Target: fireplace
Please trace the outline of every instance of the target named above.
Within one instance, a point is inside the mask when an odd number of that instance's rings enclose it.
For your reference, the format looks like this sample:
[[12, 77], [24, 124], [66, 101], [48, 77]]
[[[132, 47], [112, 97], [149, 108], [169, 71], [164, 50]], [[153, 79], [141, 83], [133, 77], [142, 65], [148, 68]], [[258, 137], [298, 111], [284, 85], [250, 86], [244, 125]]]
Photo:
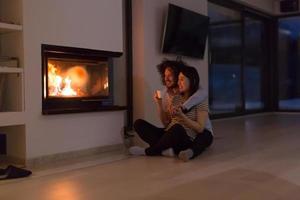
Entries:
[[93, 50], [77, 48], [48, 45], [42, 44], [42, 71], [43, 81], [42, 114], [53, 114], [66, 113], [83, 112], [105, 110], [115, 107], [113, 101], [113, 58], [122, 55], [118, 52], [113, 52]]

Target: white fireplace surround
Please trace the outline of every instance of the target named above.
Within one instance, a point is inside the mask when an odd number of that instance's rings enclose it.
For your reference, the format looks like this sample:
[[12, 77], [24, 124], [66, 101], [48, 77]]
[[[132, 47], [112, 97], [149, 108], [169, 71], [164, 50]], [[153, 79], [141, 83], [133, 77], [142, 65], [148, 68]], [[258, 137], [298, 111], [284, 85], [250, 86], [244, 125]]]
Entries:
[[0, 55], [17, 56], [20, 62], [21, 72], [24, 76], [23, 87], [23, 104], [21, 109], [16, 112], [0, 113], [0, 119], [2, 120], [0, 124], [0, 130], [7, 131], [10, 138], [14, 137], [14, 142], [8, 141], [8, 150], [12, 157], [16, 157], [20, 159], [28, 160], [61, 153], [71, 152], [108, 146], [117, 145], [122, 143], [122, 132], [125, 121], [125, 116], [124, 111], [87, 113], [47, 116], [42, 115], [41, 45], [42, 43], [64, 46], [119, 52], [123, 52], [123, 0], [103, 0], [99, 1], [91, 0], [72, 0], [71, 4], [69, 0], [45, 0], [41, 1], [33, 0], [0, 0], [0, 16], [1, 20], [12, 21], [20, 25], [15, 32], [0, 35]]
[[[24, 63], [25, 75], [30, 74], [41, 73], [37, 68], [41, 69], [40, 47], [41, 43], [45, 43], [64, 46], [123, 52], [122, 0], [103, 0], [99, 1], [89, 0], [85, 1], [79, 0], [72, 1], [71, 5], [69, 0], [45, 0], [41, 1], [31, 0], [27, 0], [23, 5]], [[26, 118], [27, 158], [32, 158], [52, 154], [102, 146], [118, 144], [122, 143], [121, 131], [124, 125], [124, 112], [88, 113], [82, 114], [55, 116], [50, 117], [41, 115], [41, 84], [41, 77], [25, 78], [25, 108]]]

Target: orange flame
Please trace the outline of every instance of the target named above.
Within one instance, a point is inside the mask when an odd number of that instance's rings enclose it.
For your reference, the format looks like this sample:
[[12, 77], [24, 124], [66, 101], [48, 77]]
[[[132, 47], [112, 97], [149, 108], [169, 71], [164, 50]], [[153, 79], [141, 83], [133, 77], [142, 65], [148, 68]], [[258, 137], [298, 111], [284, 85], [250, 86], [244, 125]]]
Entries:
[[65, 84], [65, 86], [63, 90], [61, 92], [62, 96], [77, 96], [77, 92], [74, 91], [71, 87], [71, 82], [72, 82], [70, 78], [68, 77], [67, 76], [64, 80]]
[[110, 86], [109, 85], [107, 81], [104, 85], [104, 89], [106, 89]]
[[81, 76], [85, 78], [81, 80], [80, 84], [85, 84], [88, 78], [88, 77], [87, 73], [83, 67], [77, 66], [76, 66], [72, 68], [67, 72], [65, 76], [62, 76], [60, 70], [53, 64], [49, 62], [48, 63], [48, 82], [49, 96], [56, 96], [73, 97], [78, 96], [78, 92], [80, 92], [80, 90], [78, 86], [77, 92], [72, 88], [73, 82], [73, 78], [75, 81], [75, 85], [79, 85], [78, 74], [76, 77], [76, 72]]

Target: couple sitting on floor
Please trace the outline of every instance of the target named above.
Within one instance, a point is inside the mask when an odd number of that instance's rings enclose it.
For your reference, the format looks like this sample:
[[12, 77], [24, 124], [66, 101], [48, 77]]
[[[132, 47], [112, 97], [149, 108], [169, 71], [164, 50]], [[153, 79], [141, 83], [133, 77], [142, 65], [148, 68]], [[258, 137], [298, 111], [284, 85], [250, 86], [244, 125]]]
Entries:
[[158, 70], [161, 75], [162, 81], [166, 88], [165, 93], [160, 96], [156, 92], [154, 96], [154, 101], [156, 102], [160, 118], [165, 128], [159, 128], [141, 119], [135, 120], [134, 127], [137, 133], [144, 141], [150, 145], [148, 148], [143, 148], [135, 145], [128, 150], [133, 155], [141, 155], [154, 156], [158, 155], [171, 156], [177, 155], [182, 161], [187, 161], [195, 157], [203, 152], [208, 147], [212, 144], [213, 138], [212, 127], [209, 118], [209, 112], [207, 94], [203, 89], [199, 88], [199, 76], [197, 70], [180, 61], [171, 61], [167, 60], [158, 65]]

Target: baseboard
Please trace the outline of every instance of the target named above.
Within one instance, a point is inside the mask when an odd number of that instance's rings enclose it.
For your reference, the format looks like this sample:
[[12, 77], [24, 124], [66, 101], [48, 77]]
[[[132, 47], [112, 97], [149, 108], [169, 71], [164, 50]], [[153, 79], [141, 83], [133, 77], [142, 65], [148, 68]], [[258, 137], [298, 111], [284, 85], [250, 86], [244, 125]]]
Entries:
[[43, 156], [30, 159], [26, 160], [26, 167], [31, 168], [36, 168], [50, 164], [56, 163], [64, 161], [65, 162], [76, 159], [78, 160], [86, 157], [98, 155], [110, 152], [114, 152], [119, 151], [120, 153], [124, 152], [125, 149], [124, 144], [118, 144], [114, 145], [104, 146], [99, 147], [81, 150], [68, 152], [61, 153], [50, 155]]
[[280, 115], [284, 114], [289, 115], [299, 115], [300, 113], [300, 112], [286, 112], [276, 111], [278, 112], [274, 112], [274, 114]]
[[24, 160], [26, 159], [11, 156], [7, 155], [0, 155], [0, 165], [6, 166], [12, 164], [12, 165], [16, 165], [22, 167], [20, 166], [25, 166], [26, 161]]
[[240, 119], [252, 117], [264, 116], [276, 114], [273, 112], [262, 112], [260, 113], [247, 114], [245, 115], [235, 116], [223, 118], [214, 119], [210, 120], [214, 122], [223, 121], [232, 120], [236, 119]]

